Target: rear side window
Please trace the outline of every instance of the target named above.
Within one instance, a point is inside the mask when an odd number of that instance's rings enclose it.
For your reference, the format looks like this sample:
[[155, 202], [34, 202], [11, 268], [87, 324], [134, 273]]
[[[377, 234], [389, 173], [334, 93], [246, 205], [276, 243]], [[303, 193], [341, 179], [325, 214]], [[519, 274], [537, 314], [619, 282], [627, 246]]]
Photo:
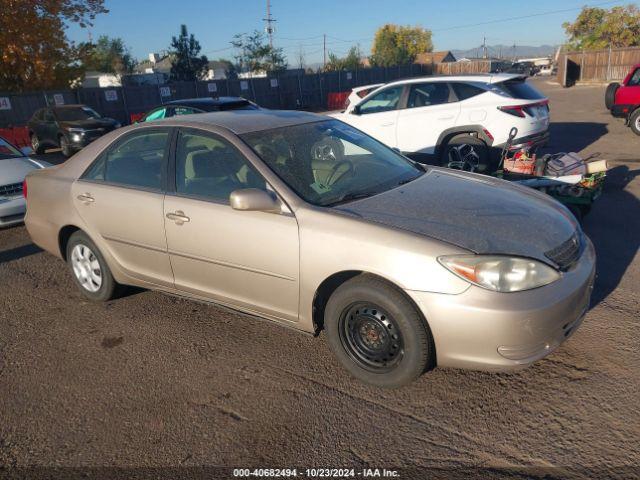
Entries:
[[494, 87], [513, 98], [527, 100], [539, 100], [545, 98], [543, 94], [523, 80], [517, 80], [513, 81], [507, 81], [494, 84]]
[[169, 130], [144, 130], [128, 136], [122, 141], [99, 157], [85, 173], [82, 178], [88, 180], [101, 181], [133, 187], [156, 190], [160, 190], [162, 186], [161, 180], [166, 149], [168, 144]]
[[449, 85], [445, 82], [429, 82], [431, 83], [415, 84], [410, 85], [410, 91], [407, 103], [407, 108], [415, 108], [442, 104], [449, 103], [450, 99], [450, 92]]
[[450, 83], [459, 101], [462, 101], [476, 96], [486, 92], [486, 90], [478, 86], [466, 83]]

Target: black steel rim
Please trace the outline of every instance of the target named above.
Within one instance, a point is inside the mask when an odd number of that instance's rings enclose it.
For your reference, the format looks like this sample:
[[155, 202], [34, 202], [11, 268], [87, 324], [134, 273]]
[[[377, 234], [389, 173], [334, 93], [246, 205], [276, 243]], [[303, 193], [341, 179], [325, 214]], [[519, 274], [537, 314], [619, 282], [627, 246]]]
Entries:
[[343, 347], [350, 357], [360, 366], [375, 373], [384, 373], [393, 370], [401, 360], [404, 354], [404, 346], [402, 336], [397, 323], [390, 315], [376, 305], [369, 303], [355, 303], [345, 309], [341, 315], [339, 332]]

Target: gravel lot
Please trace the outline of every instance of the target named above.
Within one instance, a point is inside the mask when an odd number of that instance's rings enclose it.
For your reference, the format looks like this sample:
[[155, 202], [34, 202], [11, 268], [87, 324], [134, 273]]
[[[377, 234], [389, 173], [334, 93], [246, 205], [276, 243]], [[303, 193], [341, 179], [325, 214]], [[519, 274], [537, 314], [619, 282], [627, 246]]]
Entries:
[[[603, 157], [616, 160], [604, 193], [583, 225], [598, 251], [598, 275], [592, 307], [579, 331], [553, 355], [516, 374], [495, 374], [437, 369], [401, 391], [381, 391], [357, 383], [344, 372], [330, 353], [324, 335], [316, 339], [262, 321], [214, 307], [149, 292], [140, 292], [106, 304], [89, 304], [79, 296], [63, 263], [33, 246], [23, 226], [0, 231], [0, 478], [3, 466], [57, 466], [184, 467], [200, 465], [297, 467], [429, 467], [442, 474], [466, 467], [485, 467], [485, 476], [530, 475], [534, 466], [560, 478], [590, 471], [590, 476], [630, 478], [640, 474], [640, 256], [640, 139], [603, 109], [604, 86], [581, 86], [566, 90], [545, 81], [535, 80], [551, 98], [552, 150], [603, 151]], [[417, 470], [400, 478], [421, 478], [426, 471]], [[46, 158], [57, 162], [60, 157], [50, 153]]]

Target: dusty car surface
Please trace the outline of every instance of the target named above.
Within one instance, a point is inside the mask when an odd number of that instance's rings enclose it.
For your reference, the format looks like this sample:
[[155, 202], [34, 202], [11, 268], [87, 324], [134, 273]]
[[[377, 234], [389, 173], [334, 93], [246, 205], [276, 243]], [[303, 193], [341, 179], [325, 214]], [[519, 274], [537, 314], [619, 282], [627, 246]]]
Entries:
[[67, 262], [77, 284], [87, 298], [104, 301], [117, 295], [123, 285], [134, 285], [221, 304], [313, 334], [325, 330], [332, 350], [347, 369], [360, 380], [382, 387], [403, 386], [436, 365], [491, 370], [519, 368], [547, 355], [576, 330], [589, 304], [595, 261], [593, 246], [567, 209], [542, 194], [492, 178], [415, 164], [367, 135], [335, 119], [304, 112], [250, 110], [189, 115], [121, 129], [100, 138], [63, 165], [29, 174], [26, 225], [35, 243]]

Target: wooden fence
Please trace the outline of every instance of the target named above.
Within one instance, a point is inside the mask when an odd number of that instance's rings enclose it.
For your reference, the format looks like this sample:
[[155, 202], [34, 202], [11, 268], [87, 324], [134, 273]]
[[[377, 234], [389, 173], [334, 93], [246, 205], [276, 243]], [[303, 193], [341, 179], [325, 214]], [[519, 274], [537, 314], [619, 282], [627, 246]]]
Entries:
[[569, 86], [577, 82], [585, 82], [592, 81], [599, 82], [620, 81], [624, 79], [632, 67], [640, 62], [640, 47], [631, 47], [627, 48], [616, 48], [594, 51], [568, 52], [560, 55], [558, 66], [558, 81], [564, 86]]

